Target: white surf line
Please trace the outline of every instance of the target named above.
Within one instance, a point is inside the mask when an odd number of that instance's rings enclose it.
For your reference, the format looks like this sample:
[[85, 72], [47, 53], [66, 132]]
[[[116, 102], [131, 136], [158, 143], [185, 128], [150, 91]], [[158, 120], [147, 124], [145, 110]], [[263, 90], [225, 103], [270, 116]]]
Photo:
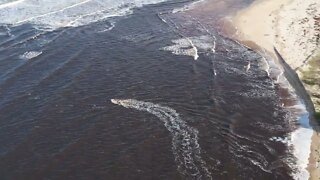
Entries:
[[308, 179], [310, 178], [310, 174], [308, 170], [307, 169], [309, 164], [309, 160], [311, 152], [312, 136], [314, 132], [310, 124], [309, 119], [310, 114], [307, 111], [304, 104], [300, 105], [304, 112], [298, 115], [300, 115], [300, 116], [298, 120], [299, 125], [298, 129], [291, 133], [291, 142], [290, 142], [293, 146], [293, 155], [297, 158], [296, 165], [298, 168], [297, 172], [293, 172], [294, 176], [294, 179], [299, 180]]
[[17, 1], [8, 2], [10, 3], [5, 3], [1, 5], [0, 4], [0, 9], [1, 9], [15, 5], [21, 3], [25, 1], [26, 0], [15, 0]]
[[[76, 19], [68, 23], [66, 26], [74, 26], [73, 24], [82, 19], [86, 17], [89, 17], [93, 15], [98, 15], [96, 14], [102, 13], [106, 11], [106, 9], [104, 9], [94, 12], [78, 16]], [[131, 9], [129, 7], [125, 9], [122, 9], [121, 11], [116, 14], [109, 15], [105, 15], [101, 18], [100, 19], [100, 20], [110, 17], [114, 17], [123, 15], [128, 11]], [[114, 28], [115, 27], [115, 23], [111, 23], [111, 27], [105, 30], [105, 31], [103, 32], [108, 31]], [[113, 8], [112, 10], [114, 10]]]
[[[292, 85], [284, 75], [284, 70], [278, 65], [275, 66], [282, 72], [277, 75], [277, 82], [280, 83], [280, 77], [284, 77], [284, 81], [282, 86], [288, 87], [289, 91], [291, 95], [290, 96], [296, 99], [296, 104], [292, 106], [284, 106], [284, 104], [280, 105], [289, 110], [292, 115], [298, 118], [296, 123], [297, 128], [293, 132], [289, 133], [290, 137], [288, 143], [292, 148], [289, 152], [293, 154], [296, 159], [295, 164], [289, 164], [294, 171], [292, 173], [294, 179], [299, 180], [310, 179], [310, 174], [308, 170], [309, 160], [311, 151], [312, 137], [314, 131], [310, 123], [310, 115], [304, 102], [297, 94], [295, 90]], [[264, 49], [264, 54], [267, 58], [267, 52]], [[266, 58], [263, 59], [267, 61]]]
[[106, 10], [101, 10], [96, 12], [95, 12], [82, 15], [78, 16], [75, 20], [69, 22], [66, 26], [68, 27], [69, 26], [73, 26], [73, 24], [82, 19], [85, 17], [86, 17], [100, 13]]
[[23, 23], [39, 18], [54, 14], [59, 13], [57, 12], [62, 12], [68, 9], [74, 8], [75, 7], [89, 2], [93, 0], [86, 0], [84, 1], [83, 1], [79, 3], [77, 3], [67, 7], [54, 11], [49, 12], [47, 13], [32, 17], [16, 22], [15, 24], [19, 24]]
[[192, 8], [197, 4], [205, 0], [197, 0], [180, 8], [173, 9], [172, 12], [173, 14], [186, 11], [191, 9]]
[[122, 106], [126, 108], [130, 108], [151, 113], [157, 117], [163, 122], [165, 126], [172, 136], [172, 147], [175, 158], [175, 160], [178, 165], [178, 171], [184, 175], [191, 176], [195, 179], [212, 179], [211, 174], [206, 166], [205, 162], [201, 157], [201, 150], [200, 146], [198, 142], [198, 131], [194, 128], [187, 125], [186, 122], [181, 119], [179, 115], [174, 109], [156, 104], [148, 102], [139, 101], [134, 99], [111, 99], [111, 103]]

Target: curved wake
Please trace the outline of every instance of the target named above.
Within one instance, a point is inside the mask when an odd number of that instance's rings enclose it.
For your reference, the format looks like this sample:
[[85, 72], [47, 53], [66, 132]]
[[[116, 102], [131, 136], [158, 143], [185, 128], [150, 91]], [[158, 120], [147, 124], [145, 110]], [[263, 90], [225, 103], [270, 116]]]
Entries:
[[197, 179], [212, 179], [211, 174], [206, 166], [206, 162], [202, 160], [201, 155], [201, 150], [200, 146], [198, 142], [198, 131], [194, 128], [187, 125], [185, 121], [182, 120], [177, 112], [173, 109], [168, 107], [162, 106], [148, 102], [139, 101], [134, 99], [127, 99], [123, 100], [117, 99], [111, 99], [112, 103], [122, 106], [126, 108], [132, 108], [137, 110], [144, 111], [148, 112], [158, 117], [164, 124], [167, 129], [171, 134], [173, 138], [172, 141], [172, 147], [176, 163], [177, 161], [179, 172], [187, 176]]

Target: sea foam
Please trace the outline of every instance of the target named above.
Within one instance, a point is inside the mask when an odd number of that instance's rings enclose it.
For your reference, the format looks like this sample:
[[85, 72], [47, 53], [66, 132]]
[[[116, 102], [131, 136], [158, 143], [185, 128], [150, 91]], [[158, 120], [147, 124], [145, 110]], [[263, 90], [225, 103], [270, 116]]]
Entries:
[[29, 60], [34, 58], [42, 54], [41, 50], [40, 52], [36, 51], [28, 51], [30, 52], [26, 52], [22, 55], [20, 55], [20, 59]]
[[212, 39], [208, 36], [201, 36], [197, 37], [185, 37], [180, 39], [172, 40], [173, 45], [168, 46], [161, 48], [161, 50], [170, 51], [174, 54], [177, 55], [182, 55], [189, 56], [193, 57], [194, 60], [198, 60], [199, 56], [200, 50], [203, 52], [207, 52], [210, 51], [215, 52], [214, 48], [215, 46], [215, 42], [212, 42]]
[[136, 7], [140, 7], [147, 4], [153, 4], [162, 2], [166, 0], [137, 0], [133, 1], [129, 0], [58, 0], [43, 0], [39, 1], [31, 0], [18, 0], [14, 1], [10, 1], [0, 4], [0, 24], [19, 25], [25, 23], [29, 23], [44, 27], [44, 29], [55, 29], [63, 27], [71, 27], [84, 25], [111, 17], [118, 16], [122, 16], [131, 13], [132, 9]]

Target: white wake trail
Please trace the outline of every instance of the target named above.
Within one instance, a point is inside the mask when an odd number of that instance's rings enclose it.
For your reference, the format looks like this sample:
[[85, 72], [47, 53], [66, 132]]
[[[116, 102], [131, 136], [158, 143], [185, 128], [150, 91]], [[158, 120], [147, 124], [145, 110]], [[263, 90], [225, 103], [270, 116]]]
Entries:
[[179, 172], [187, 176], [191, 176], [193, 180], [194, 179], [212, 179], [211, 174], [206, 166], [205, 162], [201, 157], [201, 150], [200, 146], [198, 142], [198, 131], [194, 128], [187, 125], [186, 122], [181, 119], [179, 115], [174, 109], [156, 104], [148, 102], [139, 101], [134, 99], [126, 99], [122, 100], [118, 99], [111, 99], [112, 103], [122, 106], [126, 108], [130, 108], [151, 113], [157, 117], [163, 122], [165, 126], [172, 136], [172, 147], [176, 163], [177, 161]]

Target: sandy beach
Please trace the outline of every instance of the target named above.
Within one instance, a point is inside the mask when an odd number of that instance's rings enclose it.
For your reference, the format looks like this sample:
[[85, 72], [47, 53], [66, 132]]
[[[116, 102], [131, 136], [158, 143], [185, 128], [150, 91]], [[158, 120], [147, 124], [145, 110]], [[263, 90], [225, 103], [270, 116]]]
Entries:
[[[312, 85], [306, 82], [306, 74], [312, 72], [313, 79], [319, 69], [319, 67], [312, 71], [309, 71], [312, 61], [318, 61], [319, 48], [320, 28], [319, 30], [320, 10], [320, 2], [317, 0], [280, 0], [276, 1], [266, 0], [257, 0], [248, 7], [236, 13], [231, 19], [235, 29], [234, 38], [249, 46], [264, 55], [268, 55], [277, 59], [274, 49], [275, 47], [289, 66], [298, 74], [309, 94], [310, 94], [316, 110], [320, 109], [316, 106], [319, 101], [316, 95], [319, 88], [319, 84], [313, 82]], [[312, 138], [311, 149], [309, 160], [308, 170], [310, 174], [310, 179], [319, 179], [320, 175], [319, 162], [319, 143], [318, 126], [313, 117], [310, 122], [315, 130]], [[306, 108], [313, 112], [313, 108]]]
[[254, 2], [251, 6], [237, 13], [233, 20], [234, 23], [237, 30], [236, 35], [240, 40], [247, 41], [252, 41], [269, 52], [273, 52], [273, 47], [276, 47], [289, 65], [294, 69], [296, 69], [304, 65], [309, 58], [315, 53], [316, 49], [319, 49], [319, 20], [320, 12], [318, 12], [320, 8], [320, 3], [316, 0], [310, 0], [306, 1], [298, 0], [281, 0], [277, 1], [265, 0], [260, 0]]
[[276, 39], [276, 29], [274, 28], [274, 24], [276, 20], [276, 14], [284, 4], [288, 4], [291, 0], [283, 0], [277, 1], [264, 0], [260, 1], [256, 1], [251, 5], [247, 8], [237, 13], [233, 20], [234, 26], [235, 24], [236, 32], [235, 37], [245, 43], [249, 46], [253, 46], [247, 41], [251, 41], [260, 47], [270, 53], [275, 57], [275, 54], [273, 53], [273, 49]]

